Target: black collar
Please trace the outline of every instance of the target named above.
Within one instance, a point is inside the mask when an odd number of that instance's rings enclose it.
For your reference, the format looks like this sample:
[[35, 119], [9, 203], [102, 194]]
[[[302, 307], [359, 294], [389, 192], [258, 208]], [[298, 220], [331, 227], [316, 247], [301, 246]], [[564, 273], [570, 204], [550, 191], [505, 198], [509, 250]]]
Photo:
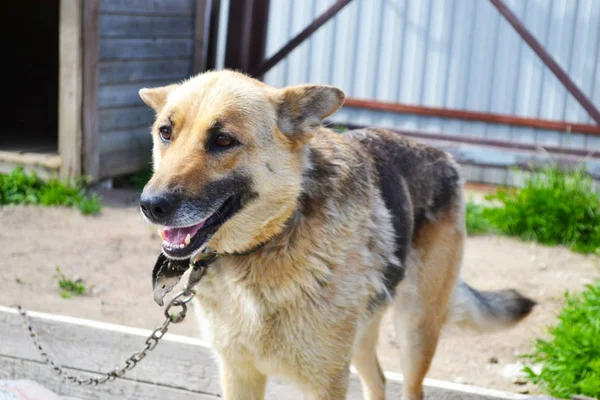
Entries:
[[260, 243], [256, 245], [245, 251], [240, 252], [224, 253], [217, 253], [218, 255], [227, 256], [246, 256], [254, 253], [260, 250], [266, 246], [271, 240], [270, 238], [269, 240]]

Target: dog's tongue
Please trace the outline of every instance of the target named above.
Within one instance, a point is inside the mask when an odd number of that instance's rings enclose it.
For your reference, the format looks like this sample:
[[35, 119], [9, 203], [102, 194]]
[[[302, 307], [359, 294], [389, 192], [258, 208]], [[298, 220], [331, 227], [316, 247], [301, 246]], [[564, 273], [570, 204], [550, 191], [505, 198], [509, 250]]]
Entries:
[[188, 234], [192, 237], [200, 230], [205, 223], [205, 220], [196, 225], [190, 227], [180, 228], [162, 228], [162, 235], [163, 239], [171, 243], [176, 244], [181, 244], [185, 242], [185, 239]]

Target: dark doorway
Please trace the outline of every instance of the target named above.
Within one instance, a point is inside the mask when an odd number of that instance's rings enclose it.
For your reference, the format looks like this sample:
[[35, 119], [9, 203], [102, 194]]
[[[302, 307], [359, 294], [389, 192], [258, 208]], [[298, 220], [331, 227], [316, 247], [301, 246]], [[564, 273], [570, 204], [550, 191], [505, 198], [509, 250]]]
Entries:
[[0, 128], [0, 151], [56, 153], [58, 149], [58, 87], [59, 65], [59, 0], [30, 0], [28, 1], [12, 1], [3, 3], [3, 23], [0, 28], [0, 32], [4, 45], [6, 58], [3, 64], [3, 116]]

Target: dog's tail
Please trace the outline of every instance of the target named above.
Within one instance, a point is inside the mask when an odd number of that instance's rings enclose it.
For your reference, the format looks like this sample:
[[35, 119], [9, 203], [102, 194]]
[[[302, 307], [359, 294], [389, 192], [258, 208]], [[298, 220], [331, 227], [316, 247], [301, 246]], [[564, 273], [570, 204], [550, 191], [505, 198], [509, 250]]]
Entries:
[[522, 295], [514, 289], [498, 291], [478, 291], [462, 281], [456, 286], [451, 303], [449, 321], [461, 327], [467, 328], [481, 332], [489, 332], [511, 327], [527, 316], [536, 304], [533, 300]]

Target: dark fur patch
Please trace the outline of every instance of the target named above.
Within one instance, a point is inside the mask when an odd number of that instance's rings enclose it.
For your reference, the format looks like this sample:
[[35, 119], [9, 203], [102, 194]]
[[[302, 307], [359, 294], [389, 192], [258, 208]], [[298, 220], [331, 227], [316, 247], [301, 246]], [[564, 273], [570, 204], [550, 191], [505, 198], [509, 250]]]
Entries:
[[[372, 185], [378, 185], [384, 202], [391, 215], [396, 241], [394, 250], [398, 263], [389, 262], [382, 274], [386, 288], [393, 296], [396, 286], [405, 276], [405, 262], [413, 239], [426, 218], [434, 218], [439, 212], [453, 204], [458, 190], [459, 174], [450, 158], [443, 151], [414, 143], [397, 134], [378, 129], [366, 129], [342, 133], [345, 142], [320, 141], [317, 135], [308, 147], [309, 166], [304, 174], [303, 192], [299, 200], [299, 212], [308, 218], [326, 211], [326, 201], [342, 209], [351, 198], [367, 205]], [[380, 296], [376, 296], [370, 304], [374, 307], [380, 303]], [[350, 147], [342, 151], [342, 146]]]
[[[447, 208], [455, 200], [459, 186], [459, 174], [447, 154], [440, 150], [411, 142], [401, 135], [380, 129], [366, 129], [345, 132], [343, 136], [359, 142], [372, 157], [379, 177], [379, 186], [385, 203], [392, 216], [392, 221], [396, 237], [396, 256], [403, 266], [413, 238], [426, 219], [434, 218], [440, 210]], [[404, 278], [404, 267], [391, 264], [383, 271], [387, 289], [393, 294], [395, 286]]]
[[299, 201], [300, 211], [304, 216], [309, 217], [314, 216], [317, 210], [324, 204], [325, 195], [319, 195], [315, 188], [320, 180], [327, 179], [329, 174], [326, 169], [320, 163], [316, 163], [315, 160], [318, 155], [313, 151], [309, 149], [309, 157], [310, 167], [304, 172], [303, 179], [304, 177], [303, 191], [300, 196]]
[[[225, 222], [236, 213], [240, 211], [246, 204], [256, 198], [258, 194], [253, 188], [253, 181], [251, 177], [243, 173], [234, 171], [224, 178], [205, 183], [199, 192], [195, 193], [185, 192], [182, 188], [162, 191], [157, 197], [159, 198], [158, 207], [162, 207], [164, 197], [168, 199], [168, 207], [164, 205], [165, 211], [161, 211], [160, 220], [153, 215], [152, 219], [155, 223], [168, 226], [179, 226], [203, 215], [208, 217], [205, 224], [191, 239], [190, 245], [183, 249], [167, 249], [163, 247], [163, 251], [167, 257], [181, 259], [189, 257], [192, 249], [198, 248], [208, 240], [219, 228]], [[142, 196], [142, 207], [145, 207], [144, 202], [149, 203], [152, 194], [147, 193], [146, 188]], [[144, 214], [149, 214], [147, 210], [143, 208]]]
[[380, 129], [366, 129], [346, 132], [345, 134], [361, 142], [373, 156], [380, 172], [380, 183], [383, 191], [387, 185], [393, 191], [400, 176], [406, 184], [412, 205], [413, 229], [413, 235], [418, 231], [424, 221], [435, 217], [439, 212], [452, 204], [461, 189], [459, 185], [460, 179], [459, 173], [454, 164], [446, 153], [438, 149], [413, 142], [401, 135]]
[[257, 197], [258, 193], [254, 190], [252, 178], [245, 174], [238, 172], [234, 172], [226, 177], [218, 180], [207, 183], [202, 190], [201, 195], [187, 193], [181, 188], [177, 188], [157, 194], [160, 196], [169, 196], [174, 204], [173, 210], [168, 218], [162, 223], [166, 225], [177, 225], [177, 221], [171, 221], [172, 217], [177, 215], [177, 210], [185, 208], [188, 213], [192, 213], [200, 215], [213, 211], [222, 204], [226, 200], [235, 196], [239, 196], [242, 207], [250, 201]]
[[274, 173], [274, 171], [269, 163], [267, 163], [269, 162], [265, 163], [266, 168], [272, 173]]
[[309, 148], [309, 161], [310, 167], [304, 172], [303, 191], [299, 200], [300, 212], [307, 217], [314, 216], [323, 206], [329, 194], [322, 189], [326, 187], [336, 178], [337, 173], [336, 168], [326, 156], [318, 149]]
[[377, 292], [370, 298], [369, 299], [367, 307], [367, 312], [372, 313], [380, 308], [380, 307], [388, 302], [388, 295], [385, 293], [381, 292]]

